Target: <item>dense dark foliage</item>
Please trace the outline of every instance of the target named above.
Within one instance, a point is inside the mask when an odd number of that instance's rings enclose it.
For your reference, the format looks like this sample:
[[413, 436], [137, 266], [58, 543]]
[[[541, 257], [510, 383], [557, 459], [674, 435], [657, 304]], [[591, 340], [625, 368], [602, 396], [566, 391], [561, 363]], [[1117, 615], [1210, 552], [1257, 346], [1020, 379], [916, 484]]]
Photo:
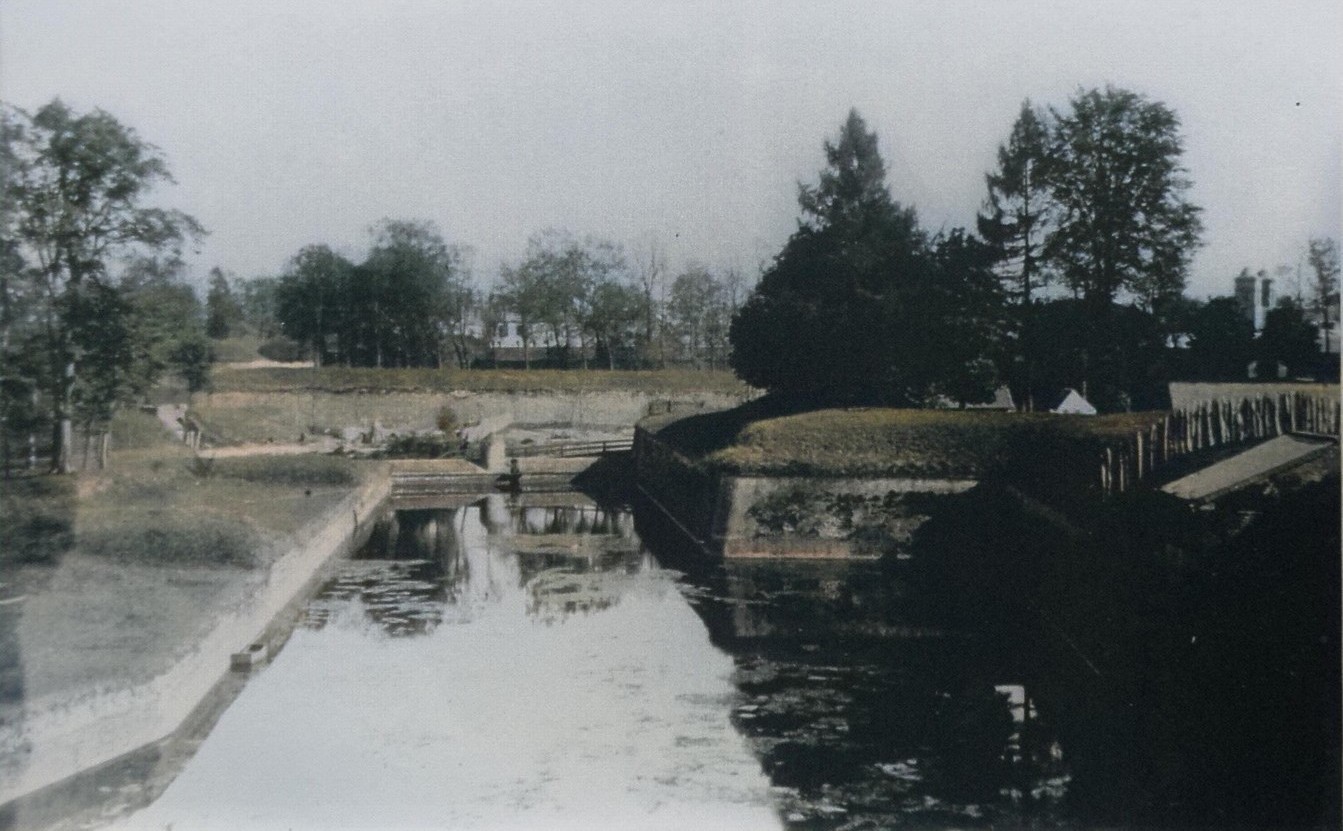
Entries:
[[999, 326], [1002, 306], [988, 248], [959, 229], [931, 240], [918, 228], [915, 212], [890, 198], [876, 138], [854, 110], [843, 125], [837, 143], [825, 145], [828, 165], [816, 186], [800, 188], [799, 202], [804, 214], [798, 228], [731, 323], [732, 366], [744, 381], [782, 396], [820, 403], [919, 404], [943, 395], [958, 400], [985, 400], [991, 393], [995, 376], [989, 353]]

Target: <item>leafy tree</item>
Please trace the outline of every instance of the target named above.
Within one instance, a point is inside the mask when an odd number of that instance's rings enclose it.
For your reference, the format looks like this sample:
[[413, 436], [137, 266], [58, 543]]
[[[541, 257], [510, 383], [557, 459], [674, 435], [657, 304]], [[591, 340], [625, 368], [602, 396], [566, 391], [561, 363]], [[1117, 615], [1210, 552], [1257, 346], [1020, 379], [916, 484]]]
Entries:
[[170, 363], [175, 372], [186, 384], [190, 394], [210, 389], [210, 366], [213, 359], [211, 346], [205, 337], [197, 334], [178, 340], [170, 354]]
[[275, 315], [286, 335], [299, 343], [310, 345], [315, 365], [322, 366], [325, 357], [328, 335], [336, 334], [340, 339], [337, 351], [346, 356], [352, 347], [352, 334], [348, 325], [341, 325], [352, 313], [349, 297], [353, 266], [348, 260], [325, 245], [310, 245], [302, 249], [290, 262], [287, 270], [275, 287]]
[[123, 272], [119, 284], [120, 295], [126, 300], [133, 318], [133, 330], [136, 344], [127, 393], [129, 397], [142, 396], [154, 385], [171, 363], [171, 354], [181, 340], [200, 337], [203, 331], [203, 311], [195, 292], [185, 281], [186, 265], [180, 258], [138, 257], [130, 262]]
[[1043, 256], [1044, 235], [1048, 227], [1051, 201], [1048, 185], [1050, 138], [1048, 126], [1039, 110], [1025, 100], [1006, 145], [1000, 145], [997, 152], [998, 170], [986, 175], [987, 195], [983, 213], [978, 216], [978, 231], [995, 252], [996, 270], [1008, 288], [1009, 296], [1025, 305], [1031, 304], [1037, 290], [1044, 288], [1048, 277]]
[[10, 111], [11, 124], [18, 127], [18, 135], [8, 143], [13, 155], [13, 170], [6, 178], [4, 199], [12, 205], [17, 216], [13, 231], [25, 260], [33, 264], [32, 276], [49, 302], [44, 321], [46, 358], [52, 370], [45, 374], [53, 415], [53, 472], [71, 471], [72, 420], [81, 349], [66, 315], [78, 306], [74, 301], [86, 282], [105, 283], [112, 258], [138, 250], [153, 252], [175, 251], [184, 240], [204, 233], [196, 221], [182, 212], [145, 206], [146, 197], [156, 185], [173, 181], [162, 154], [101, 109], [78, 115], [57, 98], [30, 116], [17, 110]]
[[1318, 357], [1318, 351], [1316, 343], [1317, 333], [1315, 328], [1306, 317], [1304, 310], [1291, 298], [1283, 298], [1276, 307], [1268, 311], [1254, 351], [1259, 360], [1270, 366], [1281, 363], [1287, 367], [1290, 375], [1297, 376], [1309, 373]]
[[1185, 200], [1190, 183], [1180, 162], [1183, 150], [1177, 115], [1163, 104], [1126, 90], [1110, 87], [1078, 92], [1066, 112], [1051, 111], [1055, 123], [1048, 167], [1048, 182], [1055, 224], [1046, 241], [1045, 252], [1074, 292], [1103, 310], [1124, 290], [1150, 308], [1158, 299], [1180, 293], [1184, 286], [1189, 260], [1200, 238], [1199, 208]]
[[504, 268], [502, 297], [523, 328], [524, 362], [530, 366], [530, 346], [544, 333], [548, 336], [561, 365], [567, 366], [574, 344], [578, 340], [580, 359], [586, 368], [588, 357], [587, 335], [593, 332], [594, 293], [600, 285], [623, 278], [625, 264], [621, 248], [610, 242], [589, 237], [581, 239], [564, 230], [548, 229], [530, 238], [526, 257], [516, 268]]
[[606, 357], [608, 369], [615, 369], [618, 361], [626, 365], [632, 363], [642, 326], [645, 321], [644, 295], [641, 289], [609, 278], [598, 283], [592, 289], [588, 316], [584, 327], [593, 335], [596, 355]]
[[456, 292], [466, 289], [459, 249], [446, 243], [433, 223], [425, 221], [385, 220], [373, 229], [373, 245], [366, 260], [357, 270], [351, 301], [352, 307], [362, 318], [374, 348], [374, 365], [422, 366], [440, 364], [450, 334], [459, 329], [457, 314], [465, 314], [469, 311]]
[[1310, 302], [1319, 319], [1325, 333], [1322, 348], [1328, 353], [1332, 329], [1337, 322], [1330, 320], [1330, 306], [1337, 302], [1340, 265], [1338, 243], [1332, 238], [1311, 238], [1308, 248], [1308, 260], [1313, 272], [1313, 279], [1311, 283]]
[[529, 257], [515, 267], [504, 267], [501, 271], [501, 288], [498, 299], [509, 312], [517, 316], [519, 335], [523, 343], [524, 368], [531, 369], [531, 348], [536, 342], [541, 323], [547, 314], [546, 309], [550, 300], [542, 261]]
[[229, 337], [243, 320], [243, 311], [228, 279], [219, 267], [211, 268], [206, 303], [206, 334], [212, 339], [221, 339]]
[[1165, 335], [1155, 315], [1132, 306], [1115, 306], [1098, 319], [1091, 303], [1082, 299], [1061, 299], [1037, 305], [1031, 333], [1036, 342], [1031, 347], [1040, 357], [1034, 393], [1038, 401], [1043, 393], [1071, 387], [1081, 392], [1101, 411], [1111, 412], [1169, 407], [1168, 388], [1171, 372], [1168, 362]]
[[1197, 378], [1208, 380], [1235, 380], [1244, 378], [1247, 366], [1253, 358], [1254, 338], [1253, 324], [1245, 315], [1236, 299], [1232, 297], [1212, 298], [1192, 313], [1189, 327], [1190, 341], [1189, 345], [1190, 371]]
[[140, 368], [139, 374], [135, 371], [136, 356], [142, 346], [136, 326], [135, 310], [122, 292], [111, 286], [94, 281], [87, 281], [63, 295], [64, 306], [63, 317], [70, 329], [78, 360], [76, 383], [72, 392], [72, 402], [84, 436], [83, 465], [87, 466], [90, 440], [95, 434], [99, 435], [99, 466], [106, 463], [106, 436], [117, 405], [136, 392], [144, 391], [137, 382], [153, 377], [153, 369]]
[[907, 374], [912, 380], [924, 374], [910, 394], [912, 399], [929, 393], [962, 403], [980, 403], [988, 400], [997, 382], [997, 371], [992, 359], [1005, 333], [1003, 292], [993, 268], [997, 256], [991, 247], [958, 228], [934, 240], [928, 284], [909, 301], [905, 313], [919, 316], [902, 328], [913, 336], [897, 353], [909, 367]]
[[666, 366], [666, 344], [664, 334], [665, 327], [660, 315], [660, 308], [664, 299], [667, 265], [665, 252], [655, 236], [648, 235], [636, 244], [633, 258], [636, 279], [642, 295], [643, 332], [640, 342], [641, 361], [645, 365]]
[[696, 368], [714, 367], [722, 354], [726, 334], [728, 309], [725, 288], [702, 266], [693, 266], [673, 280], [667, 305], [668, 322], [680, 346], [683, 357], [693, 363]]
[[280, 280], [275, 277], [259, 277], [243, 281], [238, 292], [243, 319], [248, 329], [261, 338], [268, 339], [279, 333], [280, 325], [277, 316], [277, 293]]

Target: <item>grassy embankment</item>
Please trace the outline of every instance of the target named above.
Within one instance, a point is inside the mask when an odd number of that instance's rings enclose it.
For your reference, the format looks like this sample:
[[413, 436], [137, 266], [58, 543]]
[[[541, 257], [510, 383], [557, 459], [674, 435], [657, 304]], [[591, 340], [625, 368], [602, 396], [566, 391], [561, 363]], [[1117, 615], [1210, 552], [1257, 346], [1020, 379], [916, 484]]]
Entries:
[[366, 429], [376, 419], [391, 430], [432, 428], [440, 407], [452, 408], [462, 393], [598, 395], [607, 393], [641, 395], [653, 398], [700, 394], [744, 395], [749, 389], [729, 373], [682, 370], [623, 372], [568, 370], [491, 370], [376, 369], [335, 367], [242, 369], [217, 367], [214, 373], [214, 395], [196, 397], [194, 410], [212, 444], [273, 441], [294, 442], [302, 432], [307, 437], [352, 426]]
[[0, 706], [30, 697], [142, 680], [166, 669], [221, 612], [245, 600], [252, 584], [264, 578], [266, 566], [294, 541], [296, 532], [345, 495], [362, 478], [359, 464], [336, 457], [239, 458], [202, 465], [149, 414], [125, 411], [115, 421], [108, 470], [65, 477], [27, 476], [0, 482], [0, 597], [25, 598], [7, 607], [6, 632], [0, 632]]
[[221, 392], [317, 391], [334, 393], [449, 392], [460, 390], [474, 392], [590, 392], [623, 391], [648, 393], [703, 392], [739, 393], [747, 387], [731, 373], [722, 371], [666, 370], [630, 371], [534, 369], [392, 369], [325, 367], [319, 369], [277, 367], [254, 369], [216, 367], [213, 373], [214, 391]]
[[284, 538], [321, 511], [319, 507], [344, 493], [358, 481], [358, 466], [346, 460], [329, 457], [260, 457], [220, 460], [206, 466], [194, 460], [189, 450], [175, 443], [153, 416], [138, 412], [122, 412], [113, 424], [111, 462], [105, 471], [70, 477], [24, 477], [5, 482], [0, 500], [0, 527], [5, 528], [0, 558], [15, 562], [40, 563], [55, 560], [64, 549], [72, 548], [91, 555], [165, 564], [252, 565], [261, 550]]
[[1161, 418], [1161, 413], [1140, 413], [1087, 417], [943, 410], [919, 410], [879, 408], [831, 409], [776, 415], [754, 404], [719, 413], [650, 420], [646, 424], [692, 463], [707, 471], [754, 475], [979, 477], [1018, 465], [1025, 469], [1036, 467], [1039, 454], [1085, 454], [1092, 460], [1108, 444], [1122, 441]]

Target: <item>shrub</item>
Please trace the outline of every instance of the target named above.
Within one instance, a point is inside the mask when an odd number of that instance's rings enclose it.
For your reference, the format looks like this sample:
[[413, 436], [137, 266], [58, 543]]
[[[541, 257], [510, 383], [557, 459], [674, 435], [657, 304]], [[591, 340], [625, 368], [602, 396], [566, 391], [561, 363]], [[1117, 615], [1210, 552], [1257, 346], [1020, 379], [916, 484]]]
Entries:
[[0, 487], [0, 563], [43, 564], [52, 563], [72, 545], [74, 513], [73, 481], [68, 477], [39, 476], [5, 481]]
[[454, 410], [447, 406], [443, 406], [439, 410], [436, 416], [435, 422], [437, 429], [447, 434], [453, 433], [457, 428], [460, 422], [457, 415]]
[[388, 458], [439, 458], [459, 455], [459, 443], [453, 435], [417, 435], [397, 436], [393, 435], [386, 443], [383, 455]]
[[277, 336], [264, 341], [257, 348], [257, 353], [263, 357], [274, 361], [291, 362], [303, 360], [302, 346], [291, 339], [281, 336]]

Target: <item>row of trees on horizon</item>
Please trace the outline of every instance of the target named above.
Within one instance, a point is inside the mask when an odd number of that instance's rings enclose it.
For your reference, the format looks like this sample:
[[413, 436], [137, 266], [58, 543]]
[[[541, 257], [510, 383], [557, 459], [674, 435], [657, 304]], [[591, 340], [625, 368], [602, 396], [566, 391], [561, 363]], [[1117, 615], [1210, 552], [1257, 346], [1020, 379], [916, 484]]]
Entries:
[[1258, 337], [1230, 298], [1199, 302], [1183, 297], [1189, 261], [1200, 240], [1199, 208], [1188, 201], [1178, 117], [1165, 105], [1127, 90], [1080, 90], [1062, 110], [1025, 104], [1000, 151], [975, 228], [929, 233], [890, 192], [875, 136], [854, 110], [825, 149], [826, 165], [814, 185], [799, 185], [799, 227], [754, 283], [739, 271], [691, 265], [674, 274], [656, 244], [627, 251], [612, 241], [550, 229], [532, 236], [526, 254], [486, 285], [470, 270], [466, 247], [446, 240], [431, 222], [387, 219], [372, 227], [367, 255], [357, 263], [321, 243], [301, 248], [279, 276], [240, 280], [214, 268], [203, 304], [186, 282], [185, 250], [206, 232], [192, 216], [151, 205], [150, 192], [172, 181], [164, 154], [103, 110], [77, 114], [57, 99], [32, 114], [7, 106], [0, 112], [0, 432], [7, 471], [12, 434], [50, 427], [53, 470], [71, 470], [75, 424], [86, 436], [105, 435], [116, 407], [142, 399], [165, 372], [177, 373], [192, 390], [208, 385], [211, 341], [247, 333], [322, 363], [382, 367], [491, 365], [501, 357], [491, 346], [501, 324], [514, 324], [522, 347], [506, 358], [524, 365], [603, 368], [730, 367], [748, 383], [806, 405], [866, 403], [906, 406], [981, 401], [1005, 383], [1028, 408], [1039, 391], [1066, 385], [1084, 389], [1103, 410], [1158, 406], [1168, 378], [1240, 378], [1247, 358], [1284, 362], [1296, 375], [1316, 370], [1312, 313], [1326, 323], [1337, 301], [1338, 249], [1332, 238], [1309, 241], [1310, 291], [1274, 310]]
[[[490, 288], [480, 285], [469, 268], [462, 248], [447, 243], [434, 225], [427, 221], [384, 220], [371, 230], [371, 247], [359, 264], [321, 243], [303, 247], [280, 277], [236, 280], [215, 269], [210, 274], [207, 332], [218, 339], [242, 332], [269, 337], [281, 332], [317, 363], [375, 367], [500, 365], [625, 368], [680, 366], [715, 369], [727, 367], [728, 323], [749, 290], [739, 271], [716, 272], [694, 263], [673, 276], [658, 245], [649, 242], [632, 260], [617, 243], [551, 228], [533, 235], [521, 261], [501, 267], [499, 278]], [[499, 349], [501, 328], [518, 336], [521, 346]], [[272, 347], [276, 356], [286, 349], [283, 343]]]

